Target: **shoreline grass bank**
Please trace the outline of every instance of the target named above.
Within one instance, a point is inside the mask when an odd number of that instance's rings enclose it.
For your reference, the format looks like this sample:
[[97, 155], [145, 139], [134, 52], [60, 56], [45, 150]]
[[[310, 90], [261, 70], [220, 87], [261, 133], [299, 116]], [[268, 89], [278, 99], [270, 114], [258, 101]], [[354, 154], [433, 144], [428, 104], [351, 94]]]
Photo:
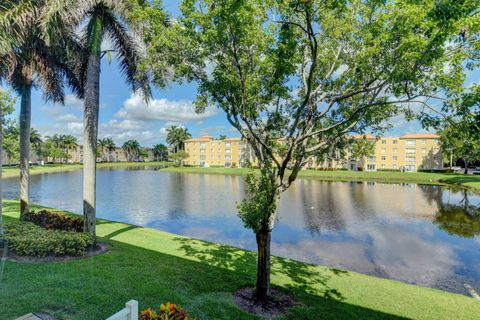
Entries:
[[[22, 263], [6, 261], [0, 279], [0, 319], [12, 319], [28, 312], [46, 312], [65, 319], [99, 320], [104, 319], [123, 307], [124, 303], [130, 299], [138, 300], [142, 309], [168, 301], [181, 304], [200, 320], [219, 319], [261, 319], [239, 310], [233, 303], [232, 292], [255, 282], [255, 253], [233, 247], [193, 239], [153, 229], [99, 219], [97, 225], [99, 241], [111, 244], [110, 252], [95, 257], [61, 263]], [[331, 268], [311, 265], [287, 259], [272, 258], [272, 284], [294, 295], [298, 305], [281, 319], [452, 319], [477, 319], [480, 312], [480, 302], [470, 297]], [[17, 201], [6, 200], [4, 204], [6, 222], [18, 218], [19, 205]]]
[[[413, 172], [397, 172], [377, 171], [371, 172], [339, 171], [330, 171], [302, 170], [297, 177], [301, 178], [309, 178], [324, 181], [370, 181], [400, 183], [412, 183], [442, 185], [465, 187], [480, 193], [480, 176], [472, 175], [466, 175], [458, 173], [435, 173]], [[171, 162], [114, 162], [110, 163], [98, 163], [97, 168], [133, 167], [138, 166], [166, 166], [159, 170], [163, 172], [180, 173], [213, 174], [234, 175], [245, 175], [251, 170], [247, 168], [222, 168], [182, 167], [174, 167]], [[82, 169], [82, 164], [55, 164], [40, 166], [36, 165], [31, 167], [30, 172], [32, 175], [46, 173], [64, 172]], [[19, 167], [5, 167], [3, 170], [3, 177], [8, 178], [17, 177], [19, 174]]]

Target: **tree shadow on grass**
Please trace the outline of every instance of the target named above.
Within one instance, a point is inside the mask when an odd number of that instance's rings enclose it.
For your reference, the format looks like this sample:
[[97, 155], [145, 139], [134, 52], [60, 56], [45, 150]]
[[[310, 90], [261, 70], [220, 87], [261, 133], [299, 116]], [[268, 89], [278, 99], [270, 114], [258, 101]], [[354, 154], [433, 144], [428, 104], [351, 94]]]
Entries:
[[[319, 269], [312, 265], [288, 259], [276, 257], [272, 257], [271, 272], [272, 278], [277, 277], [282, 287], [290, 291], [307, 293], [312, 295], [316, 295], [329, 300], [341, 301], [345, 300], [344, 296], [336, 289], [329, 286], [329, 281], [332, 277], [349, 276], [348, 271], [331, 268]], [[181, 244], [180, 249], [183, 250], [186, 256], [195, 258], [201, 262], [212, 266], [249, 273], [255, 278], [255, 270], [257, 256], [255, 252], [240, 249], [226, 245], [222, 245], [186, 238], [177, 237], [173, 239]]]

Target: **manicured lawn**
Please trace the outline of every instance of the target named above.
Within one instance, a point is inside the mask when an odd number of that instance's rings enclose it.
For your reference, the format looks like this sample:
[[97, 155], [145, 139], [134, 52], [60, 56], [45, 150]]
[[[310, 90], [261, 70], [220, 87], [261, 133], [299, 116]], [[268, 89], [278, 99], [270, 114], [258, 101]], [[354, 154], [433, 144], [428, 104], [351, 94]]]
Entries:
[[[480, 190], [480, 176], [459, 174], [457, 173], [434, 173], [412, 172], [393, 172], [381, 171], [367, 172], [345, 171], [328, 171], [304, 170], [299, 173], [298, 177], [311, 178], [328, 181], [371, 181], [394, 182], [419, 183], [426, 184], [445, 184], [460, 185], [475, 189]], [[228, 174], [233, 175], [244, 175], [248, 173], [250, 169], [242, 168], [212, 168], [190, 167], [169, 167], [161, 170], [167, 172], [190, 173]]]
[[[139, 300], [141, 309], [168, 301], [181, 304], [200, 320], [215, 319], [258, 319], [237, 309], [232, 300], [231, 292], [255, 282], [255, 253], [236, 248], [192, 239], [156, 230], [102, 220], [98, 220], [99, 241], [112, 244], [111, 251], [106, 254], [86, 259], [60, 263], [45, 263], [41, 264], [6, 262], [0, 274], [0, 319], [11, 319], [31, 311], [46, 311], [66, 319], [101, 320], [123, 307], [124, 303], [130, 299]], [[273, 260], [272, 283], [295, 295], [298, 304], [284, 319], [478, 319], [480, 312], [480, 301], [464, 296], [354, 273], [277, 258]], [[6, 221], [17, 217], [18, 203], [14, 201], [5, 201]]]
[[[50, 173], [77, 170], [81, 169], [84, 166], [81, 164], [47, 164], [43, 166], [35, 165], [30, 166], [30, 174]], [[121, 167], [140, 166], [148, 165], [153, 166], [158, 166], [171, 165], [171, 162], [114, 162], [110, 163], [97, 163], [97, 168]], [[4, 167], [2, 173], [3, 171], [3, 177], [7, 178], [19, 176], [19, 167]]]

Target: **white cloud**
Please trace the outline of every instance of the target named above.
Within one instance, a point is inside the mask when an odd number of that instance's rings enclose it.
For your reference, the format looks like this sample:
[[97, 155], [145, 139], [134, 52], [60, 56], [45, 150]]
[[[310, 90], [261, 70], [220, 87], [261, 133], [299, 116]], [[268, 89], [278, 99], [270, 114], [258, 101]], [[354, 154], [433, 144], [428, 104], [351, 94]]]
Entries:
[[80, 99], [75, 96], [75, 95], [70, 94], [65, 96], [65, 107], [72, 107], [78, 109], [83, 109], [83, 100]]
[[64, 122], [79, 122], [80, 120], [78, 116], [72, 113], [67, 113], [69, 114], [60, 115], [55, 118], [57, 121]]
[[215, 109], [209, 108], [203, 113], [199, 114], [195, 112], [193, 104], [191, 101], [184, 100], [172, 101], [165, 99], [152, 99], [147, 106], [140, 95], [134, 94], [125, 101], [123, 107], [117, 112], [116, 117], [133, 120], [140, 120], [147, 121], [158, 120], [178, 122], [187, 121], [199, 121], [206, 118], [214, 116], [217, 113]]
[[81, 135], [83, 131], [83, 123], [81, 122], [69, 122], [67, 125], [68, 130], [74, 134]]

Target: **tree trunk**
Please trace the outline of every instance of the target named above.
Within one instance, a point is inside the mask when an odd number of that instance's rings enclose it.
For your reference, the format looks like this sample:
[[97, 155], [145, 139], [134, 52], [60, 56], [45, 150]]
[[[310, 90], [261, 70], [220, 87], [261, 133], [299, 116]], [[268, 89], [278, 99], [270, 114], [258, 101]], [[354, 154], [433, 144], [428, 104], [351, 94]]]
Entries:
[[83, 139], [84, 143], [83, 172], [83, 188], [84, 206], [83, 210], [84, 216], [84, 231], [90, 233], [95, 237], [96, 217], [96, 157], [98, 129], [99, 105], [99, 87], [100, 65], [100, 55], [93, 53], [88, 57], [87, 80], [85, 88], [84, 115], [84, 135]]
[[464, 174], [468, 174], [468, 165], [469, 161], [464, 159]]
[[20, 220], [24, 220], [25, 215], [29, 209], [29, 173], [30, 151], [30, 138], [31, 116], [31, 83], [23, 85], [21, 96], [20, 125]]
[[0, 244], [3, 244], [4, 235], [3, 214], [3, 202], [2, 191], [3, 193], [2, 186], [2, 182], [3, 160], [3, 111], [0, 107]]
[[256, 284], [255, 297], [258, 302], [263, 303], [268, 302], [268, 298], [270, 293], [270, 253], [271, 235], [271, 231], [261, 231], [256, 234], [257, 247], [258, 251], [257, 258], [257, 273]]

